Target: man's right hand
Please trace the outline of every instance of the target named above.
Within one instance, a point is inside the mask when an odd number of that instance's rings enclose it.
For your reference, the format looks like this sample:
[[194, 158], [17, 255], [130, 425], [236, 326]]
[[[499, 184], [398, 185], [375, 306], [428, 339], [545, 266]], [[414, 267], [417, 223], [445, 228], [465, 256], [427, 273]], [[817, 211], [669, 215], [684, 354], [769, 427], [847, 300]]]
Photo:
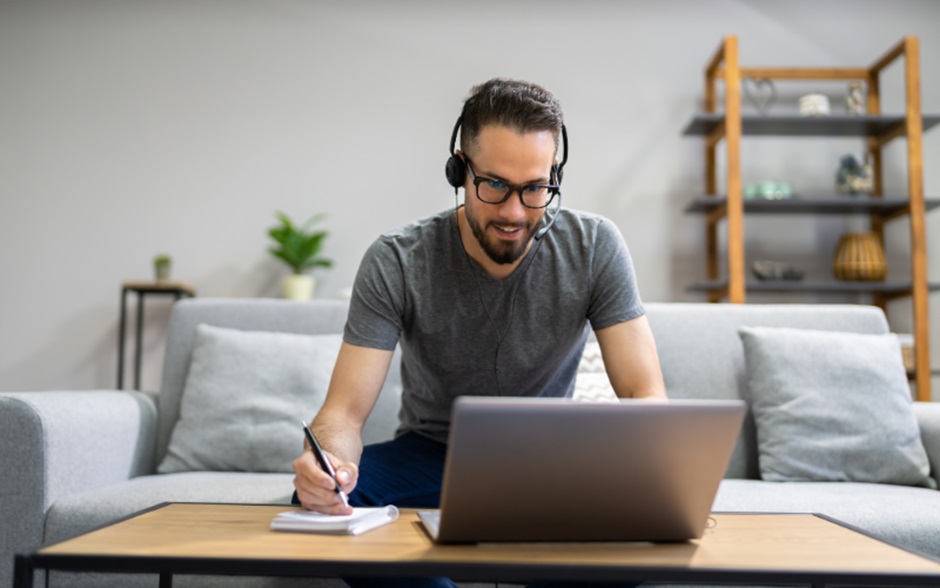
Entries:
[[[352, 513], [352, 509], [344, 505], [339, 495], [335, 490], [334, 480], [322, 469], [311, 451], [307, 449], [291, 463], [295, 473], [294, 484], [298, 498], [304, 508], [327, 514], [343, 515]], [[344, 491], [348, 496], [355, 487], [358, 479], [358, 468], [355, 463], [339, 461], [334, 455], [325, 451], [324, 455], [330, 462], [337, 474], [337, 480]]]

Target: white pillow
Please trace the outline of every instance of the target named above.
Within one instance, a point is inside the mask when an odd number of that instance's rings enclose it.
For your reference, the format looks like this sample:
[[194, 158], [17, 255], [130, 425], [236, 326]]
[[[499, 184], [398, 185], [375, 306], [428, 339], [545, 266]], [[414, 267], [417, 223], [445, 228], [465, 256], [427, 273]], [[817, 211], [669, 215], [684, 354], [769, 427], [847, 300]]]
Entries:
[[209, 471], [292, 472], [291, 463], [303, 449], [302, 420], [310, 420], [322, 405], [341, 343], [341, 334], [313, 336], [274, 332], [243, 331], [200, 324], [197, 328], [189, 371], [181, 400], [180, 417], [172, 432], [166, 456], [158, 467], [158, 472]]
[[586, 344], [578, 366], [572, 398], [577, 401], [598, 402], [612, 401], [616, 402], [617, 398], [609, 379], [601, 353], [599, 343], [595, 340], [589, 340]]
[[894, 334], [876, 335], [786, 328], [744, 327], [738, 330], [744, 346], [751, 408], [756, 421], [761, 477], [773, 481], [847, 481], [932, 486], [927, 456], [920, 437], [898, 339]]

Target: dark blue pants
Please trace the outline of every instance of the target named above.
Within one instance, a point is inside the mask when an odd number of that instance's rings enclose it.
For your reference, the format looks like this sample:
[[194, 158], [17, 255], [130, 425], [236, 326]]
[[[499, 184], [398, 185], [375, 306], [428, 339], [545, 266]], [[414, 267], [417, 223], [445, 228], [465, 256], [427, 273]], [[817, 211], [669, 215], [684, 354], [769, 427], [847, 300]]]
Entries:
[[[383, 506], [392, 504], [400, 507], [413, 508], [438, 508], [439, 505], [446, 445], [434, 441], [413, 433], [408, 433], [394, 440], [365, 446], [359, 465], [359, 478], [356, 487], [349, 497], [351, 506]], [[300, 505], [296, 492], [292, 498], [292, 504]]]
[[[382, 506], [390, 504], [408, 508], [439, 508], [446, 446], [414, 433], [407, 433], [391, 441], [365, 446], [359, 463], [359, 478], [355, 489], [349, 496], [351, 506]], [[422, 578], [343, 578], [353, 588], [452, 588], [456, 586], [450, 579], [442, 577], [426, 577]], [[528, 588], [558, 588], [578, 586], [594, 586], [632, 588], [636, 583], [621, 584], [599, 583], [556, 583], [539, 582], [530, 584]], [[300, 504], [295, 493], [293, 499], [293, 504]]]
[[414, 433], [408, 433], [391, 441], [365, 446], [362, 455], [357, 486], [350, 496], [350, 503], [354, 506], [384, 506], [389, 504], [409, 508], [439, 508], [446, 445]]

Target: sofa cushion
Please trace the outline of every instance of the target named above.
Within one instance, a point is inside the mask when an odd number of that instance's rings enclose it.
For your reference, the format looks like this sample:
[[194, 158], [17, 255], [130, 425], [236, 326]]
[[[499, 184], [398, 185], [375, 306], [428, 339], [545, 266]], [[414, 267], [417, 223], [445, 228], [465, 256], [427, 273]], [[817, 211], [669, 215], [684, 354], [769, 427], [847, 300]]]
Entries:
[[341, 342], [340, 334], [314, 335], [237, 330], [199, 324], [194, 344], [192, 359], [181, 402], [180, 417], [173, 430], [166, 455], [158, 467], [158, 472], [211, 471], [292, 472], [291, 463], [303, 448], [303, 435], [300, 420], [312, 418], [323, 402]]
[[279, 473], [212, 472], [185, 472], [176, 474], [140, 476], [123, 483], [61, 498], [52, 505], [47, 515], [45, 530], [45, 543], [60, 541], [164, 502], [192, 502], [266, 504], [290, 504], [293, 488], [293, 474]]
[[[836, 331], [881, 334], [890, 332], [883, 310], [876, 307], [857, 305], [800, 305], [669, 303], [651, 303], [646, 304], [647, 315], [655, 338], [667, 393], [670, 398], [715, 399], [736, 398], [747, 399], [747, 386], [743, 345], [737, 329], [743, 326], [794, 327]], [[725, 477], [740, 478], [760, 478], [754, 417], [749, 410], [742, 427], [741, 433]]]
[[596, 402], [616, 402], [617, 398], [609, 379], [598, 342], [590, 339], [585, 345], [576, 375], [575, 386], [572, 396], [575, 401]]
[[897, 337], [891, 334], [877, 335], [786, 328], [742, 327], [739, 332], [744, 344], [749, 393], [758, 433], [759, 462], [762, 479], [774, 481], [857, 481], [926, 486], [929, 481], [929, 464], [921, 440]]

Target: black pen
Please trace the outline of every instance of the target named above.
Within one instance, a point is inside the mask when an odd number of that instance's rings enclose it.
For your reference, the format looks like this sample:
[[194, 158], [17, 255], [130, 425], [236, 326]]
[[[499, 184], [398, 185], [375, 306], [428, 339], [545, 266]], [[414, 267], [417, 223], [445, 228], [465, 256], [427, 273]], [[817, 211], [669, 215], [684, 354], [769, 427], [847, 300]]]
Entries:
[[312, 451], [323, 470], [334, 480], [335, 486], [335, 491], [339, 496], [345, 506], [349, 507], [348, 497], [341, 487], [337, 480], [335, 471], [327, 459], [321, 447], [312, 432], [307, 425], [305, 421], [301, 420], [305, 435], [311, 447]]

